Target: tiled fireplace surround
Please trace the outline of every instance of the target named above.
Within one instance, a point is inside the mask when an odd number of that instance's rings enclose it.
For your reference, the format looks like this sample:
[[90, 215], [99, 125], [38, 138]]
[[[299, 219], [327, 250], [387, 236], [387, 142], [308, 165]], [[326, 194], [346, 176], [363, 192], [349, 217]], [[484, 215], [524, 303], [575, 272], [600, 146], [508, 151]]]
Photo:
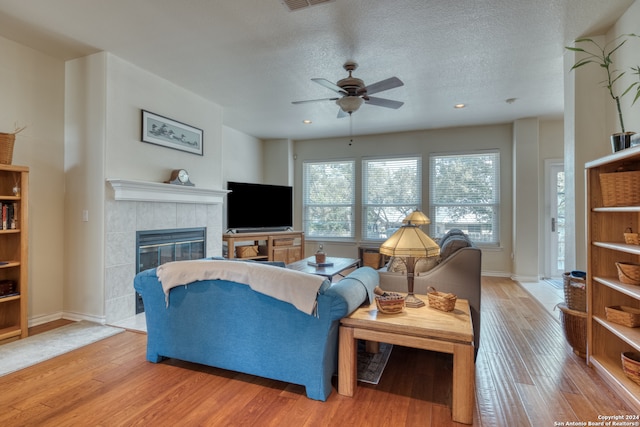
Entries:
[[136, 232], [142, 230], [157, 230], [202, 227], [206, 227], [206, 256], [219, 256], [222, 252], [222, 209], [225, 191], [205, 189], [147, 182], [110, 179], [105, 206], [105, 269], [104, 274], [106, 323], [112, 324], [135, 316], [135, 303], [133, 281], [135, 275], [136, 249]]

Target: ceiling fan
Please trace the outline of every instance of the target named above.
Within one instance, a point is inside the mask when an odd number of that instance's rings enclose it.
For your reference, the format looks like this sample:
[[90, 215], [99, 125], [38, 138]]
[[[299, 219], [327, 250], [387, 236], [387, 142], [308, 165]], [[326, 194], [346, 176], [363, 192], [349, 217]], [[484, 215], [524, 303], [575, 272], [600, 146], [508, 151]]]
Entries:
[[358, 66], [356, 62], [348, 61], [342, 66], [349, 74], [349, 76], [340, 80], [335, 84], [323, 78], [312, 78], [311, 80], [341, 95], [341, 97], [327, 98], [292, 102], [292, 104], [300, 104], [325, 101], [335, 101], [340, 108], [337, 118], [341, 118], [347, 116], [358, 110], [363, 103], [378, 106], [395, 109], [399, 108], [405, 103], [398, 101], [370, 96], [370, 95], [397, 87], [403, 86], [404, 83], [397, 77], [392, 77], [367, 86], [365, 86], [364, 81], [358, 78], [353, 77], [352, 73]]

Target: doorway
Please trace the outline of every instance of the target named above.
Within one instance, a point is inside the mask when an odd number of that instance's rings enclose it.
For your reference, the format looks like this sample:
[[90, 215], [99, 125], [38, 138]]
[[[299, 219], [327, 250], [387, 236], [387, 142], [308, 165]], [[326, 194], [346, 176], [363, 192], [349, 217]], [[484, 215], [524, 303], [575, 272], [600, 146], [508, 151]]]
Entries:
[[565, 184], [564, 165], [563, 160], [555, 159], [549, 159], [545, 161], [545, 201], [546, 207], [544, 232], [545, 234], [545, 252], [547, 255], [545, 258], [545, 277], [557, 279], [562, 277], [562, 275], [565, 270]]

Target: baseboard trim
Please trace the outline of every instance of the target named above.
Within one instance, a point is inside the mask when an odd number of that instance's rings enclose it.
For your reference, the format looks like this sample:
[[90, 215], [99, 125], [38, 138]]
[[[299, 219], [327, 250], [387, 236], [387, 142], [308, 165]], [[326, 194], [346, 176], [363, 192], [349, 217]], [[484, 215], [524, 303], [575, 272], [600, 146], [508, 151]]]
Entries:
[[483, 271], [485, 270], [481, 271], [481, 276], [496, 277], [504, 277], [511, 278], [512, 274], [508, 272], [492, 271]]
[[28, 327], [32, 327], [37, 326], [57, 320], [64, 318], [62, 312], [57, 312], [55, 313], [46, 315], [36, 316], [28, 319]]
[[106, 324], [106, 316], [93, 316], [79, 313], [69, 312], [63, 312], [63, 318], [66, 319], [76, 321], [84, 320], [87, 321], [102, 324]]
[[513, 275], [512, 274], [511, 279], [517, 282], [539, 282], [540, 280], [538, 276], [525, 276]]
[[55, 313], [33, 317], [28, 320], [28, 327], [32, 327], [37, 326], [57, 320], [62, 319], [77, 321], [85, 320], [90, 322], [102, 324], [102, 325], [106, 324], [106, 318], [104, 317], [84, 315], [84, 314], [69, 312], [57, 312]]

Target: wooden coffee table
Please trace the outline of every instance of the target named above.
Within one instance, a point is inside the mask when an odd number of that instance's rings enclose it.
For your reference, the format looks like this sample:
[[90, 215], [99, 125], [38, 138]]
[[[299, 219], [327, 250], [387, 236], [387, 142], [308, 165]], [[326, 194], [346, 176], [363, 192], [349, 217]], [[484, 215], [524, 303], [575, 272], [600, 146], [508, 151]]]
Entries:
[[327, 257], [326, 259], [327, 263], [331, 263], [334, 265], [321, 267], [317, 267], [309, 264], [309, 262], [315, 262], [315, 256], [314, 256], [286, 265], [287, 268], [307, 273], [319, 275], [327, 278], [331, 281], [334, 276], [338, 275], [347, 270], [359, 266], [360, 260], [356, 259], [333, 257]]
[[[458, 422], [472, 425], [473, 420], [475, 377], [474, 348], [474, 335], [468, 300], [458, 299], [455, 308], [452, 312], [443, 312], [426, 306], [418, 308], [404, 308], [403, 313], [388, 315], [378, 312], [375, 303], [367, 307], [360, 308], [341, 320], [339, 343], [338, 392], [343, 395], [353, 396], [357, 382], [357, 340], [360, 339], [452, 354], [453, 364], [452, 420]], [[419, 296], [423, 301], [428, 302], [428, 296]]]

